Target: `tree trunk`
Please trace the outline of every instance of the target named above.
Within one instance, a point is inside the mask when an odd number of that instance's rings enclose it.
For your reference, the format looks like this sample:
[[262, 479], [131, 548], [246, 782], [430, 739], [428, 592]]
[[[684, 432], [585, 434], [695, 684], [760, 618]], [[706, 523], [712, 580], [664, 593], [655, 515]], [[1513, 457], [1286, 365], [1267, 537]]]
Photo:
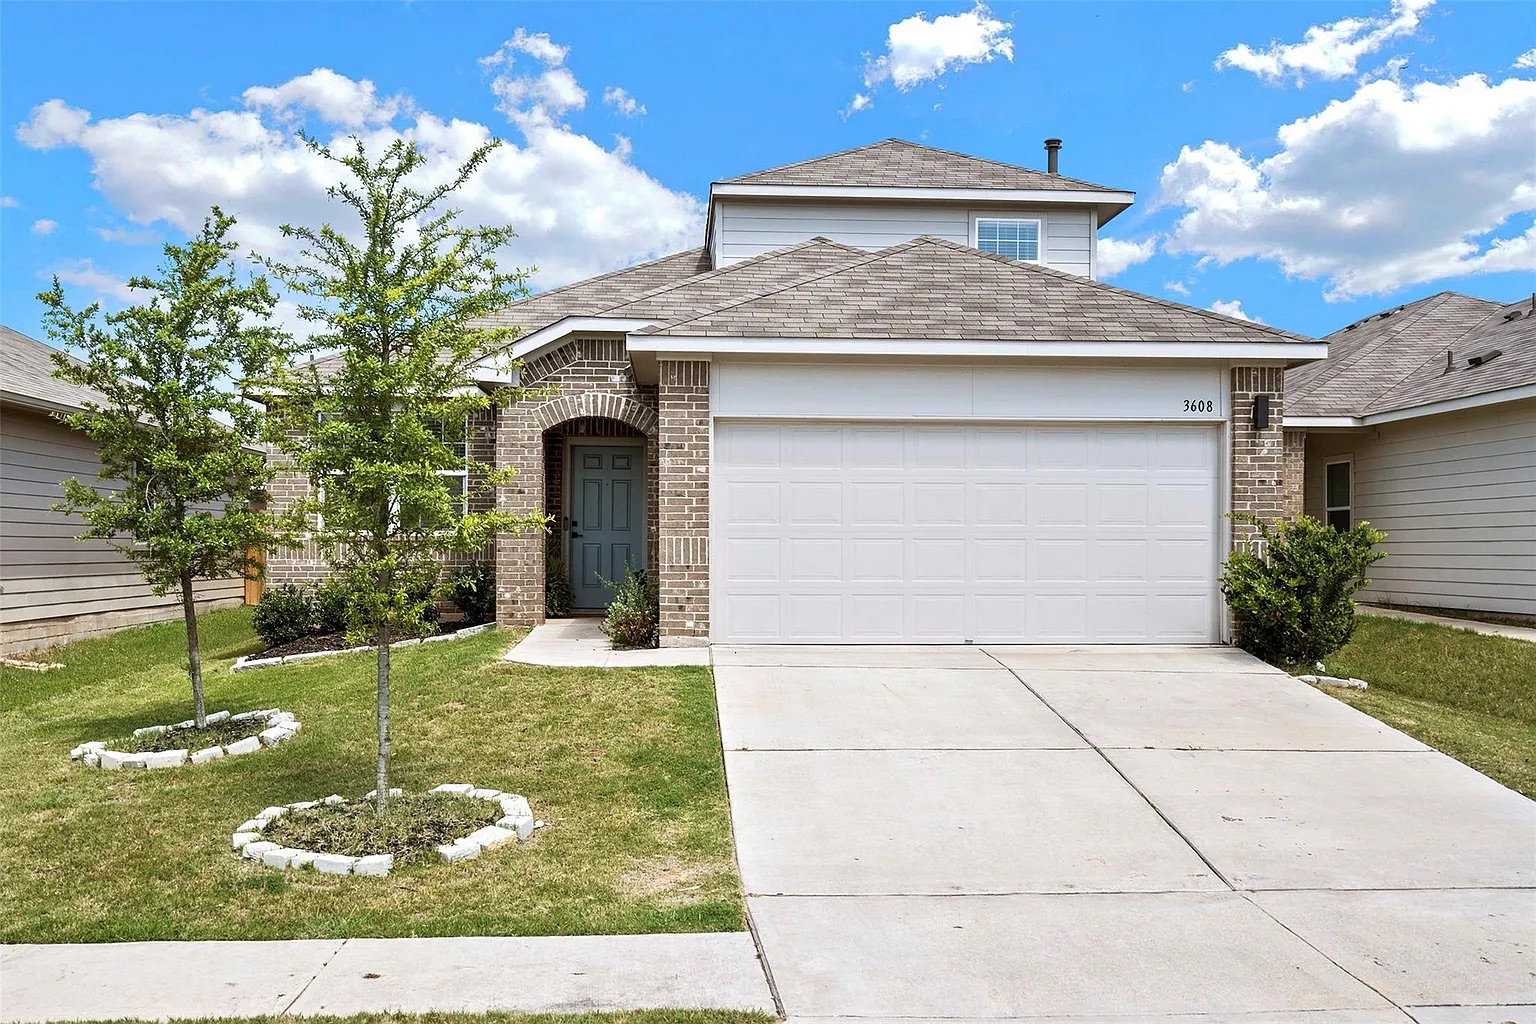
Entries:
[[387, 810], [389, 797], [390, 714], [389, 705], [390, 634], [387, 618], [379, 624], [377, 635], [377, 717], [378, 752], [375, 793], [376, 811], [381, 814]]
[[188, 572], [181, 575], [181, 591], [188, 650], [189, 673], [192, 685], [194, 705], [194, 719], [196, 727], [200, 729], [206, 727], [206, 717], [200, 659], [198, 629], [193, 592], [193, 578]]

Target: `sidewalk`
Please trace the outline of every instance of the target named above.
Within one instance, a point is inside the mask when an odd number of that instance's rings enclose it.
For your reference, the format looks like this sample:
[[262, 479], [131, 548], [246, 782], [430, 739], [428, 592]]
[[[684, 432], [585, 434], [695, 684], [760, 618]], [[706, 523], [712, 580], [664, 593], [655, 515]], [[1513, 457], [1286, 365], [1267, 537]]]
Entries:
[[678, 647], [653, 649], [613, 650], [601, 629], [601, 620], [592, 616], [550, 620], [534, 629], [505, 656], [505, 660], [527, 664], [558, 667], [580, 667], [585, 666], [607, 668], [657, 666], [710, 665], [709, 647]]
[[1439, 625], [1467, 630], [1485, 635], [1499, 636], [1536, 642], [1536, 627], [1523, 627], [1441, 616], [1361, 603], [1357, 607], [1361, 614], [1371, 615]]
[[774, 1012], [774, 1005], [750, 933], [613, 936], [310, 940], [245, 942], [153, 942], [62, 945], [13, 945], [0, 948], [0, 975], [4, 975], [0, 1022], [148, 1019], [264, 1015], [345, 1015], [368, 1012], [568, 1012], [646, 1009], [729, 1009]]

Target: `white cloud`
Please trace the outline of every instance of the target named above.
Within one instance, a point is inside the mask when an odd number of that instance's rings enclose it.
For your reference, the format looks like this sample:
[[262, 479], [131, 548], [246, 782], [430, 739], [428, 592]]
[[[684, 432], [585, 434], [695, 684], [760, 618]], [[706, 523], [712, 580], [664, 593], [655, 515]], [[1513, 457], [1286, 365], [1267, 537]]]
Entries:
[[1130, 267], [1147, 261], [1155, 255], [1158, 247], [1158, 238], [1154, 236], [1139, 242], [1110, 238], [1100, 238], [1097, 243], [1096, 269], [1099, 280], [1117, 275]]
[[1215, 300], [1207, 309], [1221, 315], [1256, 323], [1264, 323], [1258, 318], [1247, 314], [1242, 308], [1240, 301]]
[[643, 116], [647, 114], [647, 108], [621, 87], [612, 86], [605, 89], [603, 95], [603, 102], [610, 105], [621, 115], [627, 117]]
[[[499, 98], [497, 109], [515, 123], [556, 122], [568, 111], [584, 108], [587, 95], [572, 72], [563, 66], [570, 48], [554, 43], [546, 33], [531, 34], [519, 27], [513, 35], [496, 52], [480, 59], [479, 64], [487, 70], [495, 70], [490, 83], [492, 91]], [[531, 74], [513, 74], [519, 53], [532, 57], [541, 67]]]
[[20, 206], [19, 202], [15, 197], [8, 195], [0, 196], [0, 208], [15, 208]]
[[1216, 68], [1235, 67], [1252, 73], [1271, 84], [1290, 79], [1300, 86], [1310, 77], [1334, 80], [1354, 74], [1360, 60], [1393, 40], [1411, 35], [1417, 30], [1423, 13], [1435, 0], [1393, 0], [1388, 14], [1370, 18], [1348, 18], [1328, 24], [1308, 27], [1301, 42], [1291, 43], [1272, 42], [1262, 50], [1243, 43], [1221, 54], [1214, 63]]
[[126, 280], [96, 268], [90, 259], [80, 259], [55, 269], [50, 276], [57, 276], [62, 283], [85, 289], [100, 297], [113, 299], [129, 303], [140, 297], [134, 290], [129, 288]]
[[[903, 92], [968, 65], [990, 62], [1000, 56], [1011, 62], [1013, 58], [1013, 42], [1009, 34], [1011, 24], [995, 18], [987, 7], [979, 0], [970, 11], [928, 19], [921, 11], [888, 27], [885, 51], [877, 56], [866, 55], [864, 83], [866, 90], [873, 90], [888, 81]], [[844, 112], [845, 117], [870, 107], [871, 95], [857, 93]]]
[[1530, 125], [1536, 122], [1536, 81], [1512, 78], [1496, 84], [1476, 74], [1447, 83], [1425, 82], [1410, 86], [1382, 79], [1358, 87], [1353, 95], [1277, 130], [1278, 151], [1267, 157], [1251, 156], [1226, 143], [1211, 141], [1182, 149], [1177, 159], [1163, 168], [1157, 204], [1185, 209], [1164, 245], [1168, 252], [1189, 252], [1220, 264], [1249, 257], [1275, 262], [1290, 276], [1327, 280], [1326, 299], [1336, 300], [1381, 293], [1450, 276], [1533, 268], [1532, 234], [1488, 238], [1513, 218], [1536, 209], [1536, 166], [1531, 159]]
[[1536, 48], [1532, 48], [1519, 55], [1511, 66], [1516, 69], [1536, 69]]
[[[870, 95], [857, 92], [840, 114], [845, 121], [853, 115], [873, 106], [873, 100]], [[936, 104], [935, 109], [940, 105]]]
[[1179, 295], [1187, 297], [1190, 293], [1189, 287], [1183, 282], [1176, 280], [1171, 280], [1164, 283], [1164, 289]]
[[46, 218], [40, 218], [33, 222], [30, 229], [33, 234], [41, 236], [47, 236], [52, 234], [58, 227], [58, 222], [54, 220]]
[[[129, 225], [152, 229], [164, 224], [185, 234], [199, 228], [211, 205], [218, 204], [239, 221], [232, 235], [244, 245], [269, 256], [292, 256], [291, 244], [277, 230], [282, 223], [314, 224], [339, 217], [324, 190], [336, 180], [336, 167], [311, 155], [294, 136], [292, 122], [271, 106], [242, 103], [231, 108], [97, 119], [57, 98], [38, 107], [16, 135], [33, 148], [75, 147], [88, 155], [96, 188]], [[554, 119], [546, 93], [526, 92], [518, 106], [501, 93], [514, 136], [453, 199], [468, 223], [510, 224], [519, 235], [498, 258], [507, 267], [537, 266], [536, 287], [553, 287], [702, 243], [703, 207], [693, 195], [669, 189], [634, 165], [626, 139], [608, 149]], [[403, 99], [395, 119], [363, 129], [326, 121], [317, 110], [305, 108], [307, 128], [321, 138], [344, 144], [346, 134], [357, 133], [375, 153], [400, 136], [414, 140], [428, 156], [422, 180], [439, 181], [496, 132], [485, 123], [440, 117]], [[507, 78], [512, 54], [563, 60], [566, 50], [545, 36], [519, 32], [488, 65]], [[256, 97], [309, 95], [288, 81]], [[363, 107], [331, 108], [340, 116], [355, 116]], [[360, 82], [355, 95], [369, 95]]]
[[355, 128], [386, 123], [399, 113], [405, 101], [400, 96], [379, 99], [374, 82], [367, 80], [352, 80], [330, 69], [321, 67], [276, 87], [253, 86], [245, 90], [242, 97], [247, 107], [254, 109], [269, 109], [281, 115], [293, 116], [302, 110], [314, 112], [325, 122], [346, 128]]
[[159, 233], [152, 230], [139, 230], [124, 228], [99, 228], [92, 228], [97, 235], [107, 242], [135, 245], [154, 243], [160, 241], [161, 237]]

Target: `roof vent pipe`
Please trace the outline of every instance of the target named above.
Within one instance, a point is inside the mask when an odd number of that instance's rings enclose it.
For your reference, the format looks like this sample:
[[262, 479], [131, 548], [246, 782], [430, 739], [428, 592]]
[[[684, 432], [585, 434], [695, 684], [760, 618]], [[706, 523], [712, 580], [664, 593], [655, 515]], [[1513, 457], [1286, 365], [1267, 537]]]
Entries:
[[1452, 352], [1449, 348], [1446, 352], [1446, 362], [1443, 375], [1451, 373], [1453, 369], [1453, 356]]
[[1047, 172], [1053, 175], [1059, 174], [1059, 152], [1062, 146], [1062, 140], [1058, 138], [1047, 138], [1044, 143], [1047, 154]]

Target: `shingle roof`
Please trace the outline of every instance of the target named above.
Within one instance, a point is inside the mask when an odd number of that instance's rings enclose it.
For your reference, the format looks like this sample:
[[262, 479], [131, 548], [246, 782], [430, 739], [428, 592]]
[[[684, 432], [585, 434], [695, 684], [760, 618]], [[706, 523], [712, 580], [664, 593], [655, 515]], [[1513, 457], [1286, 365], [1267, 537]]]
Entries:
[[106, 397], [98, 392], [54, 378], [52, 356], [57, 350], [8, 327], [0, 326], [0, 399], [24, 405], [59, 411], [79, 411], [86, 402], [106, 403]]
[[[1378, 313], [1327, 336], [1331, 351], [1328, 360], [1287, 371], [1287, 414], [1307, 416], [1363, 416], [1394, 411], [1536, 383], [1536, 299], [1505, 304], [1447, 291]], [[1501, 349], [1501, 356], [1479, 367], [1468, 366], [1467, 358]], [[1447, 351], [1451, 353], [1451, 370], [1446, 371]]]
[[630, 301], [654, 289], [674, 284], [708, 271], [710, 262], [707, 250], [701, 247], [688, 250], [546, 291], [514, 303], [478, 321], [477, 326], [515, 326], [527, 331], [534, 330], [567, 316], [595, 314], [619, 304]]
[[1018, 189], [1061, 191], [1125, 191], [1084, 181], [921, 145], [894, 138], [858, 148], [732, 178], [717, 184], [885, 186], [939, 188]]
[[670, 326], [647, 329], [646, 333], [677, 336], [1077, 341], [1192, 342], [1310, 342], [1304, 336], [1139, 294], [1034, 264], [1014, 261], [940, 239], [926, 236], [851, 260], [826, 272]]

